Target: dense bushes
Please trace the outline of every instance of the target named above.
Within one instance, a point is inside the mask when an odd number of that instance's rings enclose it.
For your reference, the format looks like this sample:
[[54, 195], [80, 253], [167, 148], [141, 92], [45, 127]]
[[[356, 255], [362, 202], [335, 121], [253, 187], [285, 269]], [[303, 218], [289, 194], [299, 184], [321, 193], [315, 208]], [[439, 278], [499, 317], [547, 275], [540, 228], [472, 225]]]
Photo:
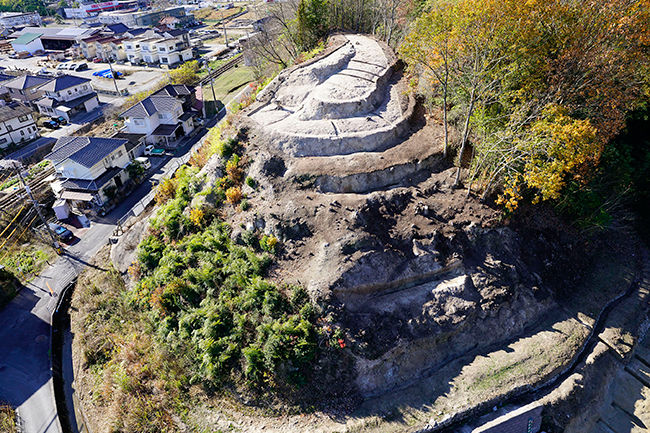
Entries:
[[[158, 201], [161, 206], [155, 218], [151, 218], [149, 232], [142, 241], [137, 252], [139, 281], [128, 297], [134, 307], [152, 317], [156, 336], [171, 352], [187, 356], [192, 365], [191, 380], [215, 386], [231, 380], [241, 384], [274, 386], [299, 383], [303, 379], [306, 366], [316, 354], [316, 336], [312, 306], [303, 288], [281, 288], [265, 280], [263, 276], [276, 251], [278, 240], [273, 236], [263, 236], [261, 242], [253, 232], [245, 232], [244, 247], [231, 241], [230, 228], [219, 219], [210, 207], [192, 208], [189, 203], [200, 190], [201, 180], [197, 177], [200, 162], [204, 164], [210, 156], [204, 155], [194, 159], [194, 166], [183, 167], [172, 180], [163, 181], [158, 190]], [[225, 160], [225, 176], [217, 180], [209, 193], [215, 197], [217, 208], [225, 201], [234, 205], [242, 199], [241, 187], [244, 181], [244, 158], [240, 157], [245, 132], [241, 132], [234, 138], [224, 140], [214, 134], [206, 145], [210, 154], [217, 154]]]

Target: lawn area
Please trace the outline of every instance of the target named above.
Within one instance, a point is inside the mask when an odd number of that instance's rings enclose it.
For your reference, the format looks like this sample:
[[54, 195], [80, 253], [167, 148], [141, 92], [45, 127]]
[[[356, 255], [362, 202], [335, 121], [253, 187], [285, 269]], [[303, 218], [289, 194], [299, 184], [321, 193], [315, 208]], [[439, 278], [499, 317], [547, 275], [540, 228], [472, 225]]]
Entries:
[[[225, 106], [241, 89], [241, 88], [253, 80], [253, 72], [251, 67], [238, 66], [230, 70], [214, 80], [214, 92], [216, 99], [221, 101]], [[209, 83], [203, 87], [204, 100], [214, 100], [210, 84]]]

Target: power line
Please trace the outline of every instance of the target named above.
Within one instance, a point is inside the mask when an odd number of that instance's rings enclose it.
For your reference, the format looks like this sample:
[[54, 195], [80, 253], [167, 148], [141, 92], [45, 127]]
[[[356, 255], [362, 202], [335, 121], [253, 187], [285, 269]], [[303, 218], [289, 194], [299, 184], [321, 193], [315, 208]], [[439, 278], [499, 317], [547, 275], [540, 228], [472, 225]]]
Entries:
[[[7, 250], [4, 255], [0, 260], [0, 262], [4, 261], [4, 260], [14, 246], [23, 235], [30, 227], [33, 222], [38, 216], [39, 215], [35, 215], [34, 217], [16, 239], [12, 245]], [[2, 247], [0, 247], [1, 251]]]

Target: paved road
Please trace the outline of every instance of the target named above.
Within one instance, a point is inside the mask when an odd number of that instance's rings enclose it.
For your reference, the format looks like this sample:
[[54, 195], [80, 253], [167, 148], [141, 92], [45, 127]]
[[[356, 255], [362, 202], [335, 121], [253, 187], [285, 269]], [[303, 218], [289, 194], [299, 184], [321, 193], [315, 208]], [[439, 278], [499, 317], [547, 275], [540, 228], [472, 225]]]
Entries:
[[[49, 292], [47, 284], [59, 295], [63, 289], [62, 282], [71, 271], [80, 271], [102, 246], [106, 244], [112, 233], [118, 219], [124, 215], [151, 190], [151, 182], [145, 181], [124, 201], [103, 218], [94, 219], [91, 227], [83, 236], [77, 244], [73, 245], [38, 277], [24, 288], [19, 294], [0, 314], [0, 397], [16, 407], [24, 433], [58, 433], [62, 432], [54, 401], [53, 386], [50, 364], [50, 341], [51, 317], [47, 307], [52, 297]], [[203, 129], [181, 148], [174, 157], [167, 157], [166, 164], [150, 175], [159, 177], [177, 164], [177, 160], [205, 135], [207, 129]]]

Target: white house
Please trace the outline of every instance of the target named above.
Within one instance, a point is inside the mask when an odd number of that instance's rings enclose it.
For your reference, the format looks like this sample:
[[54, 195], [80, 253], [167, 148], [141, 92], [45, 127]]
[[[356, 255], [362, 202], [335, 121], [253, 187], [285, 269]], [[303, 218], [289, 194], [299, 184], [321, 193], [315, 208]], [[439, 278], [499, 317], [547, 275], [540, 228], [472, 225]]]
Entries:
[[32, 55], [40, 51], [45, 51], [41, 39], [42, 33], [26, 33], [11, 42], [12, 47], [16, 53], [23, 52], [28, 52]]
[[6, 148], [12, 143], [16, 144], [39, 137], [39, 132], [32, 115], [32, 109], [18, 102], [13, 102], [9, 104], [0, 106], [0, 148]]
[[51, 161], [56, 170], [55, 179], [50, 185], [57, 198], [69, 200], [72, 207], [79, 209], [94, 209], [105, 204], [107, 200], [111, 198], [110, 189], [121, 189], [128, 178], [128, 173], [123, 169], [131, 162], [126, 147], [129, 140], [125, 139], [94, 137], [63, 137], [58, 139], [51, 152], [44, 159]]
[[61, 116], [70, 121], [71, 117], [80, 112], [90, 112], [99, 106], [97, 95], [90, 84], [91, 79], [69, 75], [60, 75], [38, 89], [44, 93], [45, 97], [38, 100], [36, 104], [40, 112], [47, 115], [56, 117]]
[[140, 45], [142, 60], [147, 63], [158, 63], [159, 59], [157, 51], [157, 43], [163, 40], [162, 38], [158, 37], [154, 37], [141, 40], [139, 44]]
[[170, 146], [175, 145], [180, 137], [190, 134], [195, 128], [193, 118], [197, 113], [183, 111], [183, 99], [164, 95], [151, 95], [119, 115], [125, 119], [125, 130], [130, 133], [139, 134], [144, 134], [147, 143], [161, 143]]

